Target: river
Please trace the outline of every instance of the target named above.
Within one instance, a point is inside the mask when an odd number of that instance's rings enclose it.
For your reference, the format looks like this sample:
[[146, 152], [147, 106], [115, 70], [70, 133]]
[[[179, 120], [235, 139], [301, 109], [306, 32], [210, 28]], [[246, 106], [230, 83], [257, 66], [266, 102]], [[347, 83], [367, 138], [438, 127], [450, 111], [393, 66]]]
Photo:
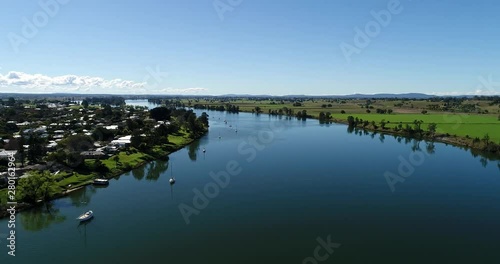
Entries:
[[[5, 235], [0, 243], [0, 263], [6, 263], [212, 263], [499, 263], [500, 227], [500, 167], [499, 163], [441, 143], [429, 144], [386, 135], [357, 131], [348, 132], [346, 126], [338, 124], [322, 125], [316, 120], [301, 121], [246, 113], [234, 114], [209, 111], [210, 131], [206, 136], [170, 156], [170, 162], [153, 162], [110, 181], [108, 188], [90, 186], [52, 203], [51, 215], [43, 208], [17, 213], [16, 218], [16, 257], [8, 256]], [[95, 218], [81, 226], [74, 218], [88, 210], [94, 210]], [[7, 219], [1, 219], [0, 233], [7, 233]], [[172, 187], [168, 181], [172, 173], [177, 181]], [[142, 105], [151, 106], [142, 100]]]

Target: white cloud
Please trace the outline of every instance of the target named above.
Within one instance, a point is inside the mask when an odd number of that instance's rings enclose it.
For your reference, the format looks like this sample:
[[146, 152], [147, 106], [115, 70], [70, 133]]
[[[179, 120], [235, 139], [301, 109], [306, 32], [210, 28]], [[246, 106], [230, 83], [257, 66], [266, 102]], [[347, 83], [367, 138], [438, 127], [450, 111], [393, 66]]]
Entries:
[[146, 82], [136, 82], [128, 80], [118, 79], [107, 80], [100, 77], [69, 75], [56, 76], [52, 77], [40, 74], [30, 74], [22, 72], [11, 71], [4, 75], [0, 74], [0, 92], [31, 93], [78, 93], [101, 94], [191, 94], [195, 94], [208, 90], [205, 88], [175, 88], [151, 89]]
[[162, 94], [166, 93], [175, 94], [198, 94], [202, 92], [206, 91], [209, 89], [198, 87], [194, 87], [196, 88], [183, 88], [185, 89], [179, 88], [168, 88], [150, 91], [153, 93], [156, 94]]

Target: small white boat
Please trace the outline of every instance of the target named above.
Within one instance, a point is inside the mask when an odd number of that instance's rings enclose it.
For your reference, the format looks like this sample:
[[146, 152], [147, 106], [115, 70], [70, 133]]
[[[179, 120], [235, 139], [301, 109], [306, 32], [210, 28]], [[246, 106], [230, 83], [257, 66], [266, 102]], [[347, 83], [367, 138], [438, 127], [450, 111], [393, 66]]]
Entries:
[[174, 165], [170, 164], [171, 170], [171, 179], [170, 177], [169, 182], [171, 185], [175, 184], [175, 179], [173, 175], [173, 166]]
[[105, 179], [94, 179], [93, 184], [96, 185], [107, 185], [109, 184], [109, 180]]
[[82, 222], [89, 220], [93, 217], [93, 213], [91, 210], [79, 216], [77, 219], [78, 220]]
[[203, 151], [204, 154], [206, 151], [206, 149], [201, 150]]

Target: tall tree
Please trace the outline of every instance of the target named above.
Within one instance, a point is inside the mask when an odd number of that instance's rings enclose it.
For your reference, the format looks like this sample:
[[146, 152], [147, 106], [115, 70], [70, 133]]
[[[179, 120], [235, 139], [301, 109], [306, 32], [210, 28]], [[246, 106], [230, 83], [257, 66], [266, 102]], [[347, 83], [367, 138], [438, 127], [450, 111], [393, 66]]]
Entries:
[[82, 102], [82, 106], [86, 109], [88, 108], [89, 104], [89, 103], [85, 98]]
[[29, 147], [28, 148], [28, 160], [33, 163], [37, 163], [41, 160], [45, 153], [44, 152], [43, 140], [35, 133], [31, 133], [29, 136], [28, 143]]
[[150, 110], [150, 116], [157, 121], [161, 121], [170, 120], [171, 110], [166, 107], [157, 107]]
[[25, 166], [26, 154], [24, 147], [25, 144], [25, 140], [23, 131], [21, 130], [20, 134], [20, 138], [18, 140], [18, 149], [17, 149], [21, 163], [22, 167], [24, 167]]

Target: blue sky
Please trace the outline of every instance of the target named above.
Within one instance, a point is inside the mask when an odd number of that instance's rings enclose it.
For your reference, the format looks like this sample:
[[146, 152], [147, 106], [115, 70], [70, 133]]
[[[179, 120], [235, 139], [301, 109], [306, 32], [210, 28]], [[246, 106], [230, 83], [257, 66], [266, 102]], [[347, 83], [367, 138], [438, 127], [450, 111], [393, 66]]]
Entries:
[[[0, 15], [0, 92], [146, 93], [169, 94], [270, 94], [274, 95], [301, 94], [403, 93], [416, 92], [439, 94], [500, 94], [500, 1], [426, 0], [399, 0], [398, 13], [392, 13], [390, 22], [368, 36], [370, 43], [365, 47], [355, 46], [356, 27], [366, 34], [365, 25], [379, 23], [370, 12], [391, 12], [387, 5], [397, 5], [397, 0], [358, 0], [344, 1], [318, 0], [314, 1], [300, 0], [184, 0], [132, 1], [64, 0], [20, 1], [4, 0]], [[341, 47], [342, 43], [358, 49], [347, 59]], [[37, 30], [36, 34], [25, 34], [26, 20]], [[52, 3], [48, 12], [39, 3]], [[226, 12], [216, 10], [214, 3], [220, 8], [227, 8]]]

